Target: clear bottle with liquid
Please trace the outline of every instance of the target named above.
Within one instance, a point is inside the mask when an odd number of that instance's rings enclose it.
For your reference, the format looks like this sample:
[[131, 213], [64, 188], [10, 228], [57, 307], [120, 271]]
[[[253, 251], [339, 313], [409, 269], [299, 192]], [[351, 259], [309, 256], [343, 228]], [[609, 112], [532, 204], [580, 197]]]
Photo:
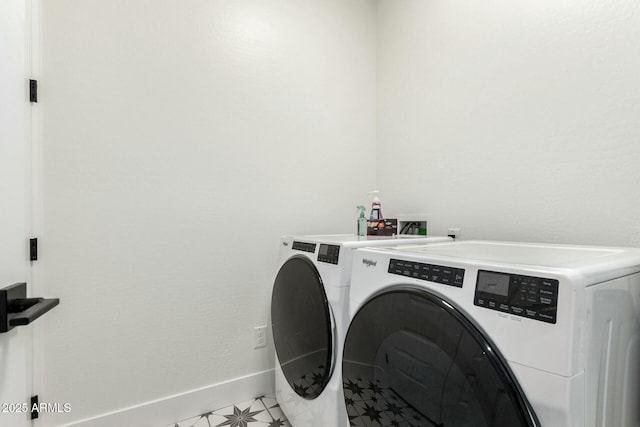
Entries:
[[365, 216], [365, 212], [366, 210], [365, 206], [359, 205], [358, 204], [357, 209], [358, 211], [359, 209], [359, 217], [357, 220], [357, 232], [358, 236], [366, 236], [367, 234], [367, 220]]

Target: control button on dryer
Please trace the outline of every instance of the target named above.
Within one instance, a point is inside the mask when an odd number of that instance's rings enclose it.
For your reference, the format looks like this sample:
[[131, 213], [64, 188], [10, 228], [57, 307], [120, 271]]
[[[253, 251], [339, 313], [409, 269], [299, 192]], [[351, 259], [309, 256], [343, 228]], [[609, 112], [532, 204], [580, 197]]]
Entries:
[[551, 290], [545, 288], [541, 288], [540, 290], [539, 288], [539, 294], [542, 295], [547, 296], [551, 296], [549, 297], [555, 296], [555, 293]]
[[557, 281], [549, 279], [541, 279], [541, 284], [543, 287], [552, 288], [553, 288]]
[[451, 281], [451, 276], [450, 271], [448, 275], [446, 271], [443, 271], [441, 278], [441, 283], [444, 284], [449, 284]]
[[424, 264], [422, 265], [421, 266], [420, 275], [420, 279], [425, 280], [429, 280], [430, 274], [430, 270], [428, 265]]
[[461, 285], [463, 284], [464, 272], [455, 271], [453, 280], [456, 285]]
[[544, 313], [538, 313], [538, 319], [541, 320], [552, 323], [555, 323], [556, 321], [556, 320], [555, 316]]
[[555, 303], [556, 302], [552, 299], [547, 297], [542, 297], [541, 295], [540, 300], [540, 304], [547, 305], [551, 306], [551, 305]]

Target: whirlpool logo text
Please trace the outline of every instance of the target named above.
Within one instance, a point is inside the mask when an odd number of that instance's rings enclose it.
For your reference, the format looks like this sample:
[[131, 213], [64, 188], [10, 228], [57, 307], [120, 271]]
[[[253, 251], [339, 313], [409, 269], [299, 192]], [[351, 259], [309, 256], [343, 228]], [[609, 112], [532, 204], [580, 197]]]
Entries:
[[366, 267], [374, 267], [377, 265], [377, 261], [367, 259], [363, 259], [362, 262]]

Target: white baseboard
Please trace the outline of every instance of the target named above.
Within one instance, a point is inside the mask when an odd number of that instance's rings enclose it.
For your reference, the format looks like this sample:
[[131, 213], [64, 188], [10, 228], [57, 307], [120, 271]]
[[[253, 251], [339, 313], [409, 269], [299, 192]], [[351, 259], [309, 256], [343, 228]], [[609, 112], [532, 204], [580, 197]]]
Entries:
[[68, 424], [62, 427], [102, 427], [125, 426], [148, 427], [163, 427], [175, 422], [248, 400], [262, 395], [274, 393], [274, 374], [273, 369], [245, 376], [165, 398], [130, 407]]

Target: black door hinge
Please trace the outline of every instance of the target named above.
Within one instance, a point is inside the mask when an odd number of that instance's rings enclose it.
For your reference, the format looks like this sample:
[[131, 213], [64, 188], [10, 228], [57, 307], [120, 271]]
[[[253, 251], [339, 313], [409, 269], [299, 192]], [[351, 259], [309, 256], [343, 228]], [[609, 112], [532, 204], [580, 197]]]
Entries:
[[37, 95], [38, 85], [37, 80], [30, 80], [30, 102], [37, 103]]
[[38, 411], [39, 406], [39, 402], [38, 395], [33, 395], [30, 400], [31, 404], [30, 411], [32, 420], [35, 419], [39, 418], [39, 409]]
[[33, 238], [31, 239], [30, 240], [30, 261], [34, 261], [38, 260], [38, 240], [37, 238]]

